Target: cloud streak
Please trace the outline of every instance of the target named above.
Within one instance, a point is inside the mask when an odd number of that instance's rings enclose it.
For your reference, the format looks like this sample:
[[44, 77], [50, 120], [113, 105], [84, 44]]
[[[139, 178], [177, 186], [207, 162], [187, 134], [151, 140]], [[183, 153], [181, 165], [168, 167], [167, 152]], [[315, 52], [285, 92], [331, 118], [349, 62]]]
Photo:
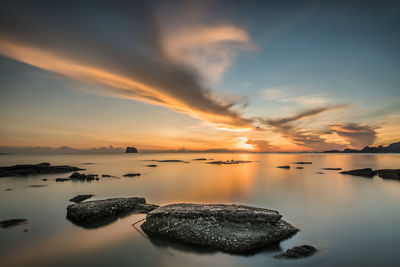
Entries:
[[[89, 12], [90, 6], [74, 4], [49, 4], [45, 13], [37, 8], [34, 3], [27, 2], [24, 11], [13, 5], [1, 11], [0, 28], [0, 54], [7, 57], [77, 80], [103, 86], [109, 89], [114, 95], [163, 106], [213, 124], [220, 128], [235, 130], [253, 129], [252, 120], [245, 118], [233, 109], [236, 102], [224, 102], [215, 98], [212, 90], [203, 84], [203, 77], [193, 66], [201, 67], [203, 63], [195, 61], [202, 57], [193, 53], [198, 46], [205, 47], [205, 60], [209, 61], [212, 56], [217, 56], [217, 62], [222, 62], [222, 66], [217, 64], [210, 70], [220, 76], [231, 63], [232, 44], [249, 42], [249, 37], [245, 30], [230, 24], [219, 26], [196, 29], [188, 29], [169, 39], [161, 38], [161, 27], [157, 24], [151, 4], [136, 1], [132, 4], [124, 4], [117, 7], [101, 6]], [[103, 23], [105, 8], [112, 18], [115, 29]], [[185, 54], [189, 55], [186, 61], [178, 60]], [[92, 23], [87, 23], [88, 18]]]

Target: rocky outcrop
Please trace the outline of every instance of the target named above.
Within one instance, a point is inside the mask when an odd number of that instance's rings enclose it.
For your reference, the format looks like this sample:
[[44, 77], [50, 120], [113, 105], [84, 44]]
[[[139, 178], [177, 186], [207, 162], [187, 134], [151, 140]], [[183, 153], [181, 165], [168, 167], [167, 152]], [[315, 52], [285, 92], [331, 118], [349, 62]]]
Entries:
[[192, 204], [173, 204], [158, 208], [148, 213], [146, 220], [141, 226], [144, 232], [151, 236], [159, 237], [191, 244], [232, 253], [244, 253], [261, 248], [280, 241], [293, 235], [299, 230], [285, 221], [281, 219], [281, 215], [277, 211], [266, 209], [240, 205], [234, 205], [212, 204], [208, 205]]
[[92, 197], [93, 196], [95, 196], [91, 194], [87, 194], [85, 195], [78, 195], [71, 199], [69, 201], [77, 203], [81, 202]]
[[159, 206], [150, 204], [146, 204], [145, 198], [135, 197], [130, 198], [114, 198], [102, 200], [98, 200], [82, 202], [70, 205], [67, 208], [67, 218], [73, 222], [80, 224], [89, 223], [93, 223], [101, 221], [105, 219], [123, 214], [129, 212], [145, 213]]
[[294, 259], [308, 257], [312, 255], [317, 252], [317, 249], [316, 248], [309, 245], [301, 245], [303, 246], [298, 246], [288, 249], [284, 252], [280, 254], [274, 256], [274, 257], [279, 258], [283, 258]]
[[15, 226], [21, 224], [27, 223], [27, 219], [10, 219], [6, 220], [0, 221], [0, 226], [3, 228], [7, 228], [13, 226]]
[[383, 178], [384, 179], [391, 179], [400, 180], [400, 169], [380, 169], [382, 170], [377, 170], [375, 171], [379, 177]]
[[134, 147], [129, 147], [129, 145], [126, 149], [125, 153], [138, 153], [136, 148]]
[[382, 145], [374, 147], [371, 147], [367, 146], [360, 150], [352, 149], [345, 149], [342, 151], [336, 150], [332, 150], [321, 152], [324, 153], [400, 153], [400, 142], [396, 142], [398, 143], [393, 143], [387, 146], [382, 146]]
[[65, 165], [53, 166], [49, 163], [41, 163], [39, 164], [23, 164], [11, 166], [0, 167], [0, 177], [17, 176], [23, 176], [43, 174], [49, 174], [66, 173], [81, 170], [85, 170], [80, 168]]
[[366, 168], [362, 169], [357, 169], [353, 170], [345, 171], [340, 172], [340, 174], [352, 175], [355, 176], [372, 177], [376, 175], [377, 173], [370, 168]]

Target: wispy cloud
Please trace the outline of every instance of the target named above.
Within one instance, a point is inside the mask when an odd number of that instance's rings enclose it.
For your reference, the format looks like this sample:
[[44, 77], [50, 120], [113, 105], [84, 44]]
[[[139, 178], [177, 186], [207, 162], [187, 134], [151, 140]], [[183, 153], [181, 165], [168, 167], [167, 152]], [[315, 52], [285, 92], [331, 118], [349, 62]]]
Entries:
[[349, 142], [353, 148], [361, 148], [367, 145], [373, 144], [377, 138], [377, 133], [376, 131], [377, 127], [355, 123], [337, 123], [330, 126], [330, 130], [335, 133], [341, 136]]

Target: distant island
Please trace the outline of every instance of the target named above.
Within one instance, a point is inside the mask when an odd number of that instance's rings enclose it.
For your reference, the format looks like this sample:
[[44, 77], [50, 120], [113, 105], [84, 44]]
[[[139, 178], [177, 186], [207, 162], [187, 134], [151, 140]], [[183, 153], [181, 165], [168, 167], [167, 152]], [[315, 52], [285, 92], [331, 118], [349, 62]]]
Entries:
[[137, 153], [137, 149], [134, 147], [129, 147], [129, 145], [126, 149], [125, 153]]
[[397, 143], [393, 143], [387, 146], [382, 146], [382, 145], [375, 147], [371, 147], [367, 146], [360, 150], [350, 149], [344, 149], [343, 151], [337, 150], [330, 150], [322, 152], [323, 153], [400, 153], [400, 142], [395, 142]]

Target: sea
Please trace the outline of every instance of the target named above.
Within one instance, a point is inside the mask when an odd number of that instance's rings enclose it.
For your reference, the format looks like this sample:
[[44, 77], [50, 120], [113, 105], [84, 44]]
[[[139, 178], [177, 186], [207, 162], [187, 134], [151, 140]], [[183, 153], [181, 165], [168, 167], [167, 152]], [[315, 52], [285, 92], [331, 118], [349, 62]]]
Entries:
[[[8, 228], [0, 228], [0, 266], [75, 266], [136, 266], [189, 267], [202, 266], [255, 266], [356, 266], [369, 267], [400, 266], [400, 181], [344, 175], [337, 170], [323, 170], [323, 168], [340, 168], [347, 170], [362, 168], [382, 169], [387, 168], [400, 168], [400, 154], [368, 154], [258, 153], [139, 153], [135, 154], [26, 155], [0, 155], [0, 166], [48, 162], [54, 165], [69, 165], [85, 168], [84, 173], [99, 174], [99, 181], [74, 181], [56, 182], [55, 178], [66, 177], [70, 174], [44, 175], [0, 178], [0, 220], [15, 218], [26, 218], [28, 223]], [[244, 255], [237, 255], [196, 247], [161, 239], [151, 239], [139, 228], [145, 214], [126, 215], [107, 224], [90, 227], [75, 225], [66, 218], [66, 207], [71, 204], [70, 199], [79, 194], [95, 194], [92, 200], [118, 197], [144, 197], [148, 203], [163, 205], [175, 203], [214, 203], [241, 204], [272, 209], [280, 212], [285, 220], [301, 230], [294, 236], [275, 245], [256, 252]], [[311, 245], [319, 249], [318, 253], [310, 257], [296, 260], [276, 259], [275, 255], [289, 248], [305, 244]], [[206, 162], [233, 160], [252, 161], [247, 163], [224, 165], [213, 165]], [[125, 173], [142, 173], [139, 177], [124, 178]], [[148, 160], [172, 160], [184, 160], [186, 162], [156, 162]], [[293, 163], [306, 160], [313, 164], [299, 165]], [[281, 165], [291, 165], [290, 169], [276, 168]], [[100, 178], [104, 174], [115, 176], [111, 178]], [[146, 167], [154, 163], [158, 167]], [[208, 160], [193, 160], [198, 158], [205, 158]]]

